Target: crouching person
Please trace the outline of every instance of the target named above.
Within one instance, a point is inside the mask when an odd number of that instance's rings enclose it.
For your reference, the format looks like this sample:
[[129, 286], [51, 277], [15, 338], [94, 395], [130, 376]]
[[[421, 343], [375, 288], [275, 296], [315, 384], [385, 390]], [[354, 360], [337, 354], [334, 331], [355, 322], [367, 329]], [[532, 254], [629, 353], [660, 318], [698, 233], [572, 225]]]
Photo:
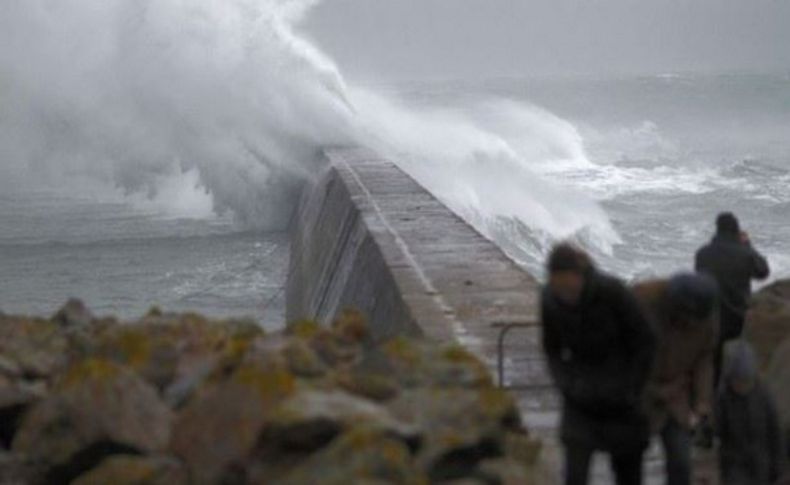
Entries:
[[748, 344], [739, 339], [728, 345], [721, 390], [716, 406], [717, 420], [717, 430], [721, 439], [720, 452], [720, 464], [722, 483], [726, 485], [772, 485], [778, 481], [785, 467], [785, 449], [777, 409], [772, 395], [758, 375], [755, 353]]
[[642, 395], [650, 373], [655, 347], [655, 335], [637, 300], [622, 282], [597, 270], [585, 253], [567, 244], [554, 247], [548, 261], [548, 282], [542, 295], [543, 344], [551, 374], [563, 397], [561, 436], [565, 449], [565, 484], [582, 485], [588, 483], [591, 459], [596, 450], [610, 454], [612, 468], [618, 485], [639, 485], [642, 481], [642, 459], [650, 437], [649, 424], [642, 405]]
[[714, 359], [716, 346], [718, 342], [718, 325], [715, 311], [717, 303], [717, 287], [715, 281], [706, 276], [691, 274], [681, 274], [666, 280], [656, 280], [635, 285], [634, 291], [655, 323], [658, 330], [658, 342], [654, 368], [646, 394], [646, 401], [653, 431], [660, 434], [665, 453], [667, 485], [690, 485], [692, 476], [691, 448], [692, 432], [699, 423], [708, 423], [712, 411]]

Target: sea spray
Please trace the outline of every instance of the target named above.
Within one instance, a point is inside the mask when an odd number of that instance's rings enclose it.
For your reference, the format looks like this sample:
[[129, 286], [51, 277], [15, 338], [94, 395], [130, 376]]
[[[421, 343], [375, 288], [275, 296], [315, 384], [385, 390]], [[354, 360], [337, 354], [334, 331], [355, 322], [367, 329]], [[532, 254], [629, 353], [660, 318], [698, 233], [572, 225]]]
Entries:
[[418, 109], [345, 81], [332, 60], [293, 29], [316, 1], [232, 0], [60, 0], [9, 0], [0, 10], [0, 174], [15, 184], [45, 183], [78, 187], [77, 179], [101, 180], [129, 193], [143, 193], [155, 200], [176, 193], [179, 206], [210, 197], [215, 212], [231, 211], [244, 225], [264, 229], [283, 227], [288, 221], [301, 183], [316, 171], [321, 146], [364, 143], [391, 155], [415, 178], [483, 232], [521, 259], [521, 255], [536, 256], [555, 238], [576, 237], [606, 252], [619, 240], [605, 214], [588, 196], [550, 181], [540, 167], [562, 164], [589, 164], [580, 135], [571, 124], [539, 108], [498, 100], [480, 108], [481, 117], [472, 118], [456, 111]]

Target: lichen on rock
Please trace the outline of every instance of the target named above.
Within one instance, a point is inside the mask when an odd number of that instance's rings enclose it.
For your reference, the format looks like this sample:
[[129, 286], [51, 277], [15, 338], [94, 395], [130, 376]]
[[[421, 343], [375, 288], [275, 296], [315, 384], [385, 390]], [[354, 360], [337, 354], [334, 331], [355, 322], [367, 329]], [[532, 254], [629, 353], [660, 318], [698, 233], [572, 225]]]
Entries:
[[530, 467], [541, 447], [526, 434], [511, 396], [494, 387], [485, 364], [460, 345], [402, 337], [376, 342], [360, 314], [349, 310], [328, 327], [305, 321], [287, 326], [284, 331], [267, 334], [249, 320], [212, 320], [196, 314], [171, 314], [156, 308], [134, 323], [94, 317], [89, 310], [73, 303], [53, 320], [0, 315], [0, 444], [12, 447], [0, 462], [8, 465], [2, 475], [24, 483], [127, 484], [315, 484], [381, 483], [415, 485], [469, 480], [475, 483], [514, 483], [533, 474]]

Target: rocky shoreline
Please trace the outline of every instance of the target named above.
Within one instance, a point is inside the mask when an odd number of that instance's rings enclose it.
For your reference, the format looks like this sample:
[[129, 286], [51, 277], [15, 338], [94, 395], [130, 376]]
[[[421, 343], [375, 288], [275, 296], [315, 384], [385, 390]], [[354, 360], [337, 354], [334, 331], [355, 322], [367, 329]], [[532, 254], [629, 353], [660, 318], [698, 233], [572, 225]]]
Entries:
[[280, 333], [266, 334], [253, 322], [238, 320], [213, 321], [195, 314], [165, 314], [155, 308], [137, 322], [119, 322], [112, 318], [96, 318], [78, 301], [71, 301], [51, 319], [0, 315], [0, 484], [271, 484], [426, 483], [501, 484], [543, 483], [543, 472], [538, 465], [539, 443], [529, 437], [512, 396], [494, 387], [486, 366], [460, 346], [402, 337], [374, 343], [360, 315], [347, 312], [328, 329], [309, 322], [297, 322]]

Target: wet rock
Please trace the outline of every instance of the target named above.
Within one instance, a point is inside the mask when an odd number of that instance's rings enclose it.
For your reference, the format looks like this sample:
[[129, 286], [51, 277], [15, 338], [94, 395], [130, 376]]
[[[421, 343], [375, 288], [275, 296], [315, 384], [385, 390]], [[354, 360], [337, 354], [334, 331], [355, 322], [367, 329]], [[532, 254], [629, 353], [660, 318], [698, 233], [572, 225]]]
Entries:
[[195, 393], [209, 378], [215, 371], [219, 364], [219, 359], [213, 355], [208, 355], [196, 358], [181, 361], [178, 369], [172, 381], [163, 392], [163, 398], [168, 405], [174, 409], [182, 408]]
[[31, 482], [32, 472], [22, 455], [13, 454], [0, 451], [0, 485], [27, 485]]
[[280, 403], [296, 391], [296, 383], [292, 375], [281, 369], [274, 369], [251, 365], [245, 365], [235, 370], [231, 377], [204, 390], [189, 402], [179, 416], [174, 427], [170, 450], [185, 462], [194, 483], [203, 484], [220, 483], [224, 477], [235, 476], [244, 464], [256, 444], [261, 431]]
[[79, 319], [65, 311], [59, 321], [0, 316], [0, 445], [10, 443], [13, 455], [0, 455], [0, 477], [21, 476], [22, 483], [215, 484], [387, 483], [404, 484], [445, 483], [515, 483], [538, 476], [532, 469], [541, 447], [524, 433], [513, 398], [494, 388], [486, 366], [461, 346], [403, 338], [375, 343], [359, 313], [346, 312], [328, 328], [302, 321], [277, 334], [265, 335], [255, 322], [240, 320], [215, 321], [193, 314], [169, 314], [155, 308], [139, 321], [121, 324], [113, 319]]
[[327, 447], [300, 464], [294, 471], [282, 478], [269, 481], [265, 475], [252, 475], [249, 483], [260, 485], [271, 483], [278, 485], [297, 485], [313, 483], [328, 485], [366, 484], [425, 485], [429, 483], [426, 476], [417, 468], [408, 448], [400, 441], [380, 432], [366, 429], [355, 429], [338, 438]]
[[78, 299], [71, 299], [52, 317], [52, 321], [63, 327], [70, 327], [87, 326], [95, 319], [94, 315], [82, 301]]
[[773, 283], [755, 294], [752, 300], [752, 305], [747, 316], [747, 323], [745, 332], [748, 339], [754, 346], [763, 369], [767, 367], [779, 345], [790, 336], [790, 280], [781, 280]]
[[305, 342], [299, 340], [295, 340], [286, 344], [282, 350], [283, 357], [291, 373], [302, 378], [319, 378], [325, 376], [330, 369], [311, 347]]
[[0, 376], [0, 447], [9, 448], [18, 430], [22, 418], [28, 409], [46, 395], [47, 389], [43, 382], [31, 382], [20, 380], [11, 380], [6, 377]]
[[407, 426], [393, 418], [388, 409], [371, 402], [337, 390], [327, 391], [305, 390], [282, 402], [276, 411], [267, 422], [260, 441], [277, 449], [311, 452], [326, 445], [338, 435], [354, 427], [364, 427], [397, 437], [405, 442], [418, 440], [418, 432], [415, 426]]
[[10, 316], [0, 318], [0, 355], [3, 361], [3, 372], [12, 377], [23, 377], [29, 379], [48, 378], [64, 368], [67, 362], [68, 341], [58, 325], [47, 320]]
[[159, 457], [148, 457], [129, 455], [119, 455], [110, 457], [101, 462], [98, 466], [82, 475], [71, 483], [74, 485], [184, 485], [188, 484], [188, 478], [184, 469], [178, 462], [172, 459]]
[[335, 378], [338, 386], [348, 392], [364, 398], [379, 402], [384, 402], [394, 399], [400, 393], [400, 388], [396, 380], [386, 374], [380, 373], [366, 372], [361, 368], [359, 368], [337, 374]]
[[22, 370], [18, 364], [14, 361], [3, 355], [0, 355], [0, 376], [8, 378], [15, 379], [22, 377]]
[[405, 392], [389, 406], [397, 419], [414, 424], [421, 429], [423, 438], [422, 446], [418, 455], [418, 464], [427, 470], [432, 480], [449, 480], [466, 477], [474, 473], [478, 463], [486, 459], [504, 456], [507, 451], [505, 442], [508, 432], [520, 433], [524, 431], [514, 399], [503, 391], [492, 388], [470, 389], [449, 389], [421, 388]]
[[535, 483], [527, 467], [523, 464], [513, 459], [505, 458], [500, 458], [485, 461], [480, 464], [476, 473], [483, 483], [493, 485], [529, 485]]
[[470, 352], [455, 344], [438, 345], [434, 343], [404, 338], [395, 338], [385, 343], [379, 348], [370, 350], [357, 368], [362, 372], [389, 376], [395, 379], [404, 388], [419, 387], [467, 387], [472, 388], [493, 385], [488, 369]]
[[26, 415], [14, 439], [13, 448], [15, 452], [23, 454], [43, 473], [42, 480], [47, 483], [67, 483], [111, 454], [156, 452], [165, 448], [169, 438], [171, 414], [152, 387], [129, 370], [111, 362], [93, 359], [72, 366], [60, 379], [51, 395], [33, 407]]
[[158, 389], [164, 390], [178, 380], [181, 390], [188, 382], [201, 383], [199, 378], [207, 366], [213, 369], [221, 364], [236, 365], [263, 332], [256, 324], [239, 320], [212, 322], [198, 315], [191, 314], [177, 315], [163, 315], [158, 312], [150, 313], [139, 323], [108, 327], [96, 337], [98, 341], [97, 354], [103, 357], [130, 367]]

